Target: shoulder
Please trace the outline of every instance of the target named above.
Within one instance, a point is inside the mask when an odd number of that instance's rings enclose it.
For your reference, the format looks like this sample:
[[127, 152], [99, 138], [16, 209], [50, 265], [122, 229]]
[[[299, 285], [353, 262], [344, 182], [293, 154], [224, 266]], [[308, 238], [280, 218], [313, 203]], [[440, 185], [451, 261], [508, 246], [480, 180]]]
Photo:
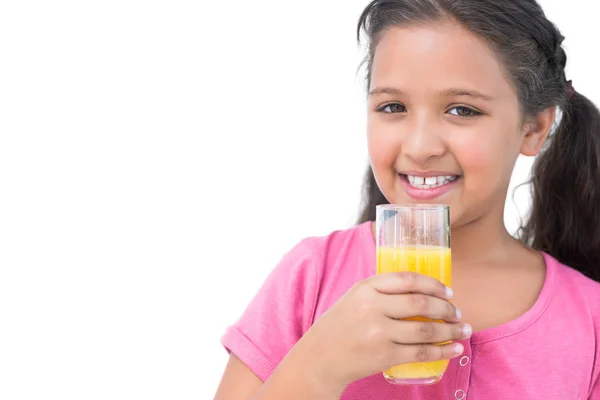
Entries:
[[570, 324], [580, 330], [588, 332], [590, 337], [592, 335], [597, 343], [598, 350], [600, 350], [600, 283], [586, 276], [582, 273], [562, 263], [550, 256], [546, 254], [546, 261], [548, 264], [548, 269], [553, 271], [553, 280], [552, 301], [554, 305], [554, 310], [568, 318]]
[[309, 252], [312, 256], [312, 274], [313, 280], [310, 288], [304, 292], [310, 294], [313, 307], [311, 311], [311, 323], [329, 308], [355, 284], [374, 274], [376, 270], [375, 266], [376, 252], [371, 223], [367, 222], [348, 229], [337, 230], [323, 236], [306, 238], [298, 246], [305, 252]]
[[560, 262], [549, 255], [545, 254], [548, 272], [553, 278], [551, 294], [552, 305], [551, 309], [552, 323], [552, 332], [564, 332], [572, 343], [578, 343], [579, 352], [570, 356], [577, 359], [582, 367], [586, 367], [587, 376], [591, 377], [588, 388], [589, 394], [596, 383], [600, 374], [600, 283], [595, 281], [576, 270]]
[[[263, 286], [275, 286], [284, 287], [288, 290], [295, 289], [290, 294], [294, 293], [299, 294], [319, 291], [324, 279], [324, 275], [328, 275], [328, 271], [338, 268], [342, 265], [348, 264], [348, 260], [355, 264], [359, 261], [370, 259], [370, 254], [365, 257], [365, 248], [375, 254], [370, 222], [349, 228], [336, 230], [324, 235], [305, 237], [285, 252], [268, 276]], [[341, 277], [342, 282], [347, 277]]]
[[582, 273], [564, 264], [550, 256], [547, 256], [547, 260], [554, 267], [556, 275], [556, 283], [560, 292], [567, 295], [575, 301], [579, 301], [585, 303], [590, 309], [596, 317], [600, 319], [600, 283], [586, 276]]
[[374, 246], [371, 230], [371, 223], [367, 222], [350, 228], [337, 230], [331, 232], [325, 235], [307, 237], [299, 241], [293, 248], [286, 252], [282, 260], [283, 262], [294, 263], [300, 260], [309, 260], [318, 267], [324, 267], [339, 262], [340, 258], [355, 255], [362, 252], [362, 250], [372, 242]]
[[319, 315], [329, 307], [353, 285], [357, 282], [375, 273], [375, 245], [370, 221], [347, 229], [336, 230], [321, 236], [314, 236], [305, 238], [285, 254], [273, 273], [274, 277], [279, 275], [278, 284], [294, 288], [296, 293], [302, 294], [306, 300], [310, 299], [313, 306], [311, 314]]
[[332, 231], [324, 235], [306, 237], [297, 242], [294, 246], [287, 250], [271, 273], [269, 278], [281, 280], [283, 278], [288, 281], [292, 280], [296, 282], [309, 279], [320, 281], [322, 276], [326, 271], [346, 263], [347, 260], [362, 261], [368, 258], [365, 254], [365, 249], [372, 250], [374, 256], [374, 242], [371, 229], [371, 223], [369, 222], [348, 228]]

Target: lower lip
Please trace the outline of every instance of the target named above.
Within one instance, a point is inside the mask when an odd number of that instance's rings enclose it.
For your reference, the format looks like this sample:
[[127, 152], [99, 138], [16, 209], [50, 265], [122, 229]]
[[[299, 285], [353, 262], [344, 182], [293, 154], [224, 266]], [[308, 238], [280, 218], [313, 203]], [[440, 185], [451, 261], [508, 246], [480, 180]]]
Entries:
[[421, 189], [410, 185], [408, 178], [404, 175], [400, 175], [400, 180], [403, 188], [408, 195], [412, 198], [416, 200], [431, 200], [441, 196], [447, 193], [462, 177], [459, 177], [453, 181], [447, 183], [443, 185], [437, 187], [426, 189]]

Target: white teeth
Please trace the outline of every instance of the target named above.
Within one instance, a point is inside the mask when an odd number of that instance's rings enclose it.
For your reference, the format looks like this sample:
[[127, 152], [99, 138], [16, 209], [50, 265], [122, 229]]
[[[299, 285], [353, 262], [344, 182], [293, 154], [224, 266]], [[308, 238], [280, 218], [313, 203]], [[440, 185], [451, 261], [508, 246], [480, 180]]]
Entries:
[[411, 186], [421, 189], [428, 189], [438, 187], [456, 180], [459, 176], [450, 176], [452, 175], [445, 176], [429, 177], [413, 176], [407, 175], [408, 180]]

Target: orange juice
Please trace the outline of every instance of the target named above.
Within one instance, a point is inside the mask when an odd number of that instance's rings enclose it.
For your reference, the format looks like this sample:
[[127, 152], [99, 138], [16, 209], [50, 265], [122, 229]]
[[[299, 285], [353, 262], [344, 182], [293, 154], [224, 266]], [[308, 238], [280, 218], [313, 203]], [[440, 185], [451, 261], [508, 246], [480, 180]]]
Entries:
[[[432, 247], [378, 247], [377, 252], [377, 273], [383, 273], [405, 271], [411, 271], [432, 277], [440, 281], [447, 286], [451, 288], [451, 253], [450, 248], [430, 246]], [[397, 381], [412, 381], [424, 384], [430, 384], [439, 382], [448, 365], [448, 360], [439, 360], [441, 361], [412, 363], [395, 366], [384, 372], [386, 378]], [[424, 318], [417, 317], [410, 320], [431, 321]]]

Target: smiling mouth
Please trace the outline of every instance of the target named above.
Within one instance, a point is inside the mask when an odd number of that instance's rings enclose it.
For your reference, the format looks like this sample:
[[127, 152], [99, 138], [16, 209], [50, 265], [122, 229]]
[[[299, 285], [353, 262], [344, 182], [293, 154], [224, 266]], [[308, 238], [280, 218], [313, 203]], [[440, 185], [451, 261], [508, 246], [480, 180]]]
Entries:
[[431, 189], [440, 187], [446, 185], [455, 181], [461, 177], [458, 175], [451, 175], [429, 176], [428, 177], [400, 174], [401, 178], [405, 180], [410, 186], [416, 189]]

